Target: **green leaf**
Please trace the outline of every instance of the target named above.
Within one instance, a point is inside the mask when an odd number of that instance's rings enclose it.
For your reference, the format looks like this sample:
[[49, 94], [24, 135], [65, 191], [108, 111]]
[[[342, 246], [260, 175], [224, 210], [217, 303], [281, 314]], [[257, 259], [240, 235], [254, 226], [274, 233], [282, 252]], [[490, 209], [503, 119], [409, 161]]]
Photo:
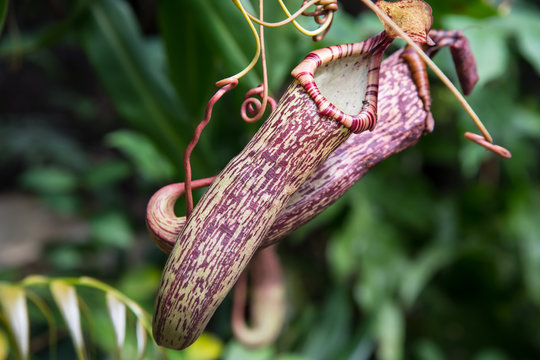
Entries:
[[0, 303], [2, 307], [2, 311], [7, 321], [8, 328], [14, 340], [18, 356], [22, 359], [27, 359], [29, 355], [29, 338], [30, 334], [28, 312], [25, 291], [20, 285], [0, 284]]
[[415, 347], [416, 358], [419, 360], [445, 360], [446, 358], [443, 352], [433, 341], [427, 340], [421, 340]]
[[[347, 358], [351, 360], [353, 359], [358, 360], [367, 360], [371, 359], [375, 351], [376, 345], [374, 338], [371, 331], [365, 329], [363, 328], [368, 326], [362, 326], [361, 329], [356, 331], [355, 337], [353, 341], [354, 346], [351, 349], [350, 353]], [[369, 319], [368, 321], [363, 323], [369, 323]]]
[[84, 178], [84, 184], [88, 187], [94, 190], [97, 190], [112, 186], [126, 179], [131, 175], [132, 171], [129, 165], [126, 161], [122, 160], [108, 159], [89, 168]]
[[47, 255], [48, 261], [60, 270], [71, 270], [75, 269], [80, 266], [82, 260], [82, 256], [81, 251], [69, 244], [62, 244], [48, 251]]
[[361, 13], [356, 19], [346, 12], [338, 11], [334, 14], [334, 20], [330, 30], [321, 42], [324, 46], [328, 46], [338, 44], [359, 42], [372, 36], [377, 33], [385, 29], [377, 16], [371, 12]]
[[145, 265], [147, 266], [135, 267], [131, 267], [129, 272], [125, 272], [117, 285], [117, 289], [133, 300], [141, 303], [148, 302], [154, 298], [161, 275], [161, 270], [155, 266]]
[[380, 359], [385, 360], [398, 360], [403, 358], [404, 330], [405, 332], [403, 315], [397, 304], [390, 302], [386, 302], [378, 311], [376, 324], [378, 337], [380, 344], [380, 352], [379, 350]]
[[214, 44], [213, 34], [208, 31], [204, 31], [207, 24], [205, 14], [197, 11], [198, 4], [192, 1], [182, 2], [174, 0], [164, 0], [159, 2], [159, 23], [162, 37], [167, 54], [168, 66], [171, 78], [179, 97], [183, 100], [190, 112], [190, 116], [196, 119], [201, 117], [205, 105], [215, 87], [216, 77], [216, 63], [215, 59], [217, 50]]
[[[41, 119], [37, 120], [30, 117], [13, 123], [9, 122], [4, 123], [0, 122], [0, 162], [9, 161], [10, 158], [19, 158], [30, 164], [54, 163], [58, 167], [77, 170], [84, 168], [88, 166], [88, 159], [82, 148], [82, 144], [78, 143], [73, 139], [68, 137], [65, 133], [51, 124]], [[21, 123], [25, 123], [24, 127]]]
[[126, 327], [126, 308], [125, 304], [118, 299], [113, 293], [109, 292], [106, 295], [107, 307], [114, 331], [116, 342], [116, 350], [117, 358], [120, 358], [121, 350], [123, 346], [125, 341]]
[[[193, 11], [199, 16], [203, 16], [203, 20], [199, 23], [202, 27], [201, 32], [206, 32], [221, 56], [228, 72], [227, 77], [233, 75], [242, 70], [248, 65], [255, 54], [255, 40], [243, 16], [240, 12], [231, 2], [225, 1], [201, 0], [191, 3]], [[257, 85], [261, 82], [261, 78], [253, 71], [244, 76], [243, 80], [249, 88]]]
[[228, 345], [225, 351], [224, 360], [270, 360], [274, 358], [274, 351], [270, 348], [253, 349], [249, 349], [234, 341], [231, 341]]
[[349, 340], [351, 335], [352, 320], [352, 303], [342, 288], [336, 288], [328, 290], [329, 295], [320, 314], [318, 314], [318, 320], [311, 328], [306, 340], [301, 349], [301, 353], [308, 358], [313, 359], [330, 359], [342, 350]]
[[508, 360], [509, 358], [504, 353], [497, 349], [485, 349], [481, 351], [472, 359], [475, 360]]
[[78, 359], [86, 359], [85, 350], [85, 345], [81, 325], [78, 298], [74, 287], [66, 282], [59, 280], [53, 280], [50, 285], [50, 290], [57, 305], [67, 326], [77, 354]]
[[43, 285], [43, 280], [47, 281], [44, 277], [34, 276], [29, 276], [24, 279], [22, 283], [26, 288], [26, 294], [29, 300], [38, 308], [41, 313], [45, 318], [48, 326], [49, 336], [49, 349], [50, 357], [53, 358], [56, 353], [57, 347], [58, 334], [55, 316], [52, 310], [44, 299], [26, 287], [32, 284], [36, 285], [39, 284]]
[[215, 336], [205, 332], [189, 347], [184, 351], [186, 356], [186, 360], [212, 360], [219, 359], [222, 354], [223, 350], [223, 344], [221, 340]]
[[7, 359], [7, 358], [9, 351], [9, 343], [8, 339], [6, 335], [3, 331], [0, 330], [0, 359], [3, 360]]
[[538, 75], [540, 72], [540, 24], [538, 20], [538, 14], [528, 11], [521, 10], [512, 11], [512, 21], [515, 25], [515, 31], [517, 32], [516, 41], [520, 52], [535, 69]]
[[106, 137], [106, 144], [117, 148], [127, 156], [134, 164], [141, 176], [156, 182], [163, 181], [169, 179], [173, 176], [174, 169], [170, 162], [159, 153], [153, 143], [144, 135], [133, 131], [125, 130], [120, 130], [110, 133]]
[[[22, 55], [27, 54], [51, 45], [63, 38], [66, 34], [70, 34], [70, 30], [85, 13], [91, 0], [83, 0], [79, 1], [74, 1], [70, 2], [72, 6], [69, 10], [69, 14], [60, 21], [54, 22], [50, 25], [33, 32], [25, 32], [18, 36], [7, 37], [5, 41], [0, 43], [0, 57], [5, 56]], [[7, 11], [7, 0], [0, 0], [0, 33], [1, 33], [3, 22], [5, 19], [5, 11]]]
[[513, 106], [512, 111], [516, 120], [519, 119], [518, 121], [513, 122], [512, 130], [518, 134], [522, 136], [526, 136], [533, 137], [539, 140], [540, 136], [540, 122], [538, 118], [538, 112], [525, 107]]
[[136, 329], [137, 351], [137, 359], [143, 359], [145, 350], [146, 349], [147, 339], [147, 333], [143, 323], [138, 318], [136, 325]]
[[[97, 0], [90, 7], [91, 13], [80, 32], [82, 44], [122, 117], [134, 127], [148, 136], [154, 143], [171, 161], [175, 161], [183, 152], [188, 138], [187, 134], [191, 134], [191, 126], [186, 109], [175, 94], [174, 89], [166, 78], [163, 64], [155, 64], [156, 56], [152, 56], [148, 53], [149, 48], [141, 34], [134, 13], [125, 1]], [[155, 42], [152, 48], [156, 52]]]
[[[291, 23], [284, 26], [276, 28], [266, 28], [264, 35], [266, 45], [265, 50], [267, 58], [268, 78], [270, 93], [277, 97], [279, 91], [283, 86], [292, 81], [291, 70], [315, 47], [320, 47], [320, 45], [313, 42], [311, 37], [303, 35]], [[286, 18], [278, 2], [268, 2], [264, 7], [264, 18], [269, 21], [278, 21]], [[310, 18], [306, 18], [307, 27], [311, 29], [315, 28], [316, 23]], [[293, 1], [294, 6], [288, 6], [293, 11], [300, 7], [301, 3], [294, 3]], [[337, 20], [334, 20], [333, 26], [337, 24]], [[346, 41], [342, 40], [337, 43], [343, 43]], [[339, 10], [336, 14], [341, 13]], [[356, 37], [359, 34], [355, 33]], [[335, 41], [332, 45], [336, 44]]]
[[501, 25], [495, 17], [493, 21], [479, 21], [469, 17], [463, 16], [446, 16], [444, 19], [444, 27], [450, 29], [460, 29], [467, 28], [465, 35], [469, 40], [473, 54], [476, 60], [479, 78], [477, 87], [481, 87], [506, 73], [508, 69], [509, 57], [510, 57], [508, 47], [506, 43], [507, 31]]
[[[168, 56], [171, 79], [179, 95], [189, 109], [192, 116], [200, 119], [206, 103], [215, 89], [215, 82], [235, 74], [247, 66], [255, 53], [255, 40], [244, 17], [232, 2], [221, 2], [205, 0], [194, 2], [180, 2], [173, 0], [159, 1], [159, 19], [161, 31]], [[279, 28], [267, 28], [265, 32], [266, 53], [268, 60], [269, 84], [271, 89], [277, 89], [282, 86], [285, 78], [290, 76], [291, 69], [305, 54], [309, 49], [310, 38], [300, 35], [292, 25], [292, 23]], [[283, 12], [277, 3], [265, 4], [265, 19], [284, 18]], [[258, 66], [241, 81], [246, 87], [252, 87], [261, 82]], [[244, 2], [245, 7], [251, 7], [248, 2]], [[177, 41], [181, 35], [182, 41]]]
[[109, 213], [104, 213], [97, 216], [91, 220], [91, 229], [93, 237], [99, 242], [103, 244], [125, 248], [129, 247], [133, 241], [135, 236], [131, 227], [125, 214], [120, 212], [107, 212]]
[[278, 357], [276, 360], [312, 360], [309, 358], [304, 356], [293, 354], [286, 354]]
[[515, 206], [510, 213], [511, 215], [509, 222], [510, 228], [519, 239], [519, 248], [521, 256], [522, 274], [525, 283], [525, 287], [529, 294], [529, 296], [537, 305], [540, 304], [540, 278], [538, 275], [540, 272], [540, 241], [538, 235], [540, 232], [540, 223], [538, 222], [536, 214], [540, 211], [540, 193], [528, 195], [531, 201], [527, 204], [523, 203]]
[[25, 171], [21, 177], [21, 184], [25, 187], [43, 194], [55, 194], [71, 192], [77, 187], [77, 180], [76, 176], [67, 170], [55, 167], [35, 167]]
[[401, 296], [406, 307], [409, 307], [413, 305], [415, 301], [430, 279], [434, 276], [437, 271], [449, 263], [453, 255], [450, 249], [446, 246], [436, 243], [436, 244], [426, 249], [412, 262], [407, 270], [403, 274], [403, 280], [401, 284]]
[[[359, 257], [365, 253], [366, 249], [365, 245], [368, 240], [365, 233], [366, 229], [374, 220], [371, 205], [368, 200], [357, 195], [361, 192], [355, 189], [347, 196], [346, 200], [354, 202], [354, 216], [348, 216], [344, 224], [334, 234], [334, 236], [329, 246], [328, 254], [332, 269], [337, 279], [342, 280], [347, 279], [358, 270], [360, 266]], [[342, 203], [345, 199], [339, 202]]]
[[484, 18], [498, 14], [497, 13], [496, 5], [501, 1], [459, 0], [448, 1], [444, 0], [430, 0], [429, 3], [434, 11], [434, 21], [436, 22], [442, 14], [458, 14], [467, 15], [476, 18]]
[[8, 0], [0, 0], [0, 35], [1, 35], [7, 14], [8, 10], [9, 2]]

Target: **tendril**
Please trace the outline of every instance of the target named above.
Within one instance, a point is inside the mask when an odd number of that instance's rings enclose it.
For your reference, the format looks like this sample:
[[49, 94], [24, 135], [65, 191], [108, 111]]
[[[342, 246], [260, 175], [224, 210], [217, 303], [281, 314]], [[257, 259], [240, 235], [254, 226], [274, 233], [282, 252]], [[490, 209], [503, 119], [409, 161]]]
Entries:
[[[260, 84], [260, 85], [248, 91], [245, 96], [245, 99], [241, 106], [241, 115], [243, 120], [250, 123], [255, 122], [261, 118], [264, 113], [267, 103], [269, 103], [272, 111], [276, 105], [276, 101], [271, 97], [264, 93], [264, 84]], [[257, 98], [256, 96], [261, 96], [262, 101]]]
[[183, 159], [185, 174], [185, 187], [186, 209], [186, 215], [188, 218], [193, 209], [192, 182], [191, 175], [190, 156], [197, 143], [204, 128], [209, 123], [214, 105], [224, 94], [235, 87], [239, 82], [235, 79], [230, 79], [228, 83], [223, 86], [212, 96], [207, 105], [204, 118], [198, 125], [190, 142], [186, 148]]
[[[296, 20], [292, 20], [294, 26], [302, 33], [308, 36], [312, 36], [314, 41], [318, 41], [322, 39], [328, 31], [332, 22], [333, 22], [334, 12], [338, 9], [337, 0], [326, 0], [310, 1], [304, 0], [301, 8], [303, 16], [313, 16], [317, 24], [321, 25], [320, 27], [313, 31], [308, 30], [301, 26]], [[277, 0], [287, 16], [294, 19], [290, 12], [282, 0]], [[310, 6], [317, 3], [318, 4], [314, 12], [305, 12], [305, 9]]]
[[[259, 29], [260, 35], [259, 39], [260, 43], [259, 45], [262, 61], [263, 83], [257, 87], [251, 90], [246, 93], [246, 98], [241, 107], [241, 113], [242, 119], [248, 122], [254, 122], [260, 119], [263, 115], [266, 109], [267, 103], [270, 102], [272, 110], [275, 108], [275, 102], [273, 98], [269, 97], [268, 92], [268, 79], [266, 58], [264, 38], [264, 26], [260, 24]], [[259, 18], [263, 20], [263, 0], [259, 0]], [[257, 99], [252, 96], [256, 94], [262, 97], [262, 103]]]
[[[302, 15], [305, 16], [309, 16], [313, 17], [315, 22], [319, 25], [327, 25], [323, 31], [316, 35], [313, 35], [312, 38], [315, 42], [322, 40], [329, 30], [333, 20], [333, 13], [338, 10], [337, 0], [321, 0], [316, 7], [316, 10], [313, 12], [303, 12]], [[303, 5], [307, 3], [307, 0], [303, 0]]]
[[[337, 0], [303, 0], [302, 7], [293, 14], [292, 14], [282, 0], [278, 0], [280, 5], [287, 16], [287, 18], [278, 22], [265, 22], [262, 17], [258, 18], [246, 11], [240, 0], [233, 0], [234, 3], [249, 20], [266, 27], [279, 27], [292, 22], [297, 29], [302, 33], [308, 36], [312, 36], [315, 41], [321, 40], [328, 31], [333, 20], [333, 13], [338, 10]], [[321, 26], [315, 30], [310, 31], [301, 26], [296, 20], [300, 15], [314, 17], [316, 23]], [[305, 12], [308, 8], [316, 4], [317, 4], [315, 12]]]
[[511, 158], [511, 153], [505, 148], [501, 146], [492, 143], [486, 140], [484, 136], [469, 132], [465, 132], [464, 136], [469, 140], [474, 142], [479, 145], [497, 154], [502, 157], [507, 158]]
[[[309, 1], [304, 1], [301, 8], [291, 15], [289, 11], [285, 11], [288, 17], [284, 20], [277, 22], [266, 22], [261, 19], [263, 18], [258, 18], [246, 12], [250, 19], [260, 25], [268, 27], [279, 27], [287, 24], [291, 22], [297, 18], [301, 15], [304, 15], [305, 10], [311, 6], [322, 1], [320, 0], [311, 0]], [[233, 0], [236, 6], [239, 7], [240, 1]], [[281, 8], [287, 8], [283, 3]]]
[[[304, 11], [301, 15], [308, 16], [317, 16], [326, 15], [328, 12], [333, 11], [337, 11], [338, 9], [338, 5], [336, 0], [320, 0], [316, 8], [316, 11], [312, 12], [308, 12]], [[304, 6], [307, 2], [308, 4], [308, 0], [303, 0], [303, 2], [302, 6]], [[321, 22], [317, 21], [318, 24], [321, 24]]]
[[[219, 86], [223, 86], [229, 83], [232, 78], [238, 80], [244, 76], [252, 70], [258, 61], [261, 54], [261, 40], [257, 31], [250, 17], [250, 15], [245, 9], [242, 4], [240, 0], [233, 0], [233, 2], [238, 8], [242, 13], [247, 22], [254, 37], [256, 44], [256, 49], [255, 54], [248, 66], [238, 73], [230, 77], [217, 82], [216, 85]], [[262, 0], [260, 0], [260, 6], [259, 13], [262, 14]], [[259, 16], [262, 18], [262, 15]]]

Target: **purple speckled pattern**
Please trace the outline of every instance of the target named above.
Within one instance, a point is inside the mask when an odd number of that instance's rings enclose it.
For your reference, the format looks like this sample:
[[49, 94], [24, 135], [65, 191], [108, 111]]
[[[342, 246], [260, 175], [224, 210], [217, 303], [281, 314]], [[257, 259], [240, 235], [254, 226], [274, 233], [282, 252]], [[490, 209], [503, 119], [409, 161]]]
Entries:
[[320, 118], [316, 107], [305, 92], [300, 97], [296, 82], [288, 90], [270, 119], [266, 121], [244, 150], [228, 164], [199, 202], [187, 222], [166, 264], [156, 305], [154, 320], [154, 336], [159, 345], [174, 348], [183, 348], [189, 345], [197, 338], [219, 304], [236, 281], [241, 269], [245, 267], [281, 208], [312, 171], [342, 142], [349, 136], [350, 132], [334, 121]]
[[[190, 345], [201, 333], [212, 315], [258, 248], [270, 245], [313, 218], [340, 197], [371, 168], [384, 159], [416, 143], [426, 130], [426, 121], [431, 115], [419, 96], [408, 67], [400, 57], [401, 51], [389, 57], [382, 65], [379, 87], [379, 121], [374, 131], [349, 136], [351, 132], [326, 116], [320, 116], [320, 110], [297, 82], [293, 83], [280, 101], [276, 110], [242, 152], [229, 163], [205, 194], [179, 235], [165, 268], [155, 309], [154, 322], [154, 336], [158, 344], [178, 350]], [[161, 248], [165, 251], [173, 244], [164, 244]], [[179, 222], [178, 230], [184, 226], [184, 222]]]
[[[325, 204], [331, 204], [368, 170], [379, 162], [407, 147], [414, 145], [419, 139], [424, 120], [432, 120], [429, 110], [430, 94], [419, 91], [422, 84], [414, 83], [410, 68], [412, 64], [406, 64], [407, 57], [402, 55], [408, 51], [404, 49], [397, 52], [384, 61], [381, 67], [378, 121], [376, 129], [370, 133], [365, 132], [359, 136], [352, 136], [344, 143], [308, 179], [297, 192], [301, 195], [293, 195], [286, 207], [280, 214], [261, 245], [267, 246], [303, 224], [310, 218], [326, 208]], [[185, 217], [175, 217], [172, 204], [184, 193], [184, 183], [175, 183], [160, 189], [149, 202], [147, 219], [150, 233], [160, 249], [166, 253], [170, 253], [176, 241], [177, 236], [185, 225]], [[472, 90], [477, 78], [476, 66], [467, 40], [460, 31], [431, 30], [430, 35], [436, 42], [436, 46], [426, 48], [427, 53], [432, 56], [442, 47], [460, 44], [460, 49], [464, 49], [462, 55], [468, 57], [455, 63], [459, 76], [463, 78], [462, 87]], [[466, 71], [460, 70], [460, 64], [470, 64]], [[381, 136], [390, 143], [386, 146], [383, 141], [377, 140]], [[338, 92], [351, 91], [350, 89], [338, 89]], [[419, 107], [420, 101], [424, 102], [423, 109]], [[429, 131], [432, 127], [426, 127], [423, 132]]]
[[[330, 117], [321, 116], [315, 103], [296, 80], [280, 100], [276, 109], [238, 156], [232, 159], [208, 189], [191, 214], [172, 251], [165, 266], [156, 302], [153, 323], [153, 335], [158, 344], [169, 348], [182, 349], [194, 342], [202, 332], [216, 309], [230, 290], [260, 245], [279, 212], [289, 200], [290, 196], [303, 184], [308, 176], [352, 133]], [[378, 49], [373, 45], [371, 52], [377, 53]], [[370, 60], [370, 66], [381, 66]], [[363, 60], [371, 58], [362, 55]]]
[[423, 103], [417, 92], [416, 87], [411, 78], [408, 66], [400, 57], [401, 50], [384, 61], [382, 65], [379, 86], [379, 106], [377, 127], [371, 132], [364, 132], [360, 134], [354, 134], [333, 153], [327, 159], [306, 181], [291, 198], [288, 204], [281, 212], [264, 240], [263, 246], [271, 245], [313, 218], [337, 200], [356, 182], [375, 165], [392, 155], [401, 151], [405, 148], [414, 145], [421, 137], [425, 130], [426, 119], [429, 113], [424, 108]]
[[[291, 198], [288, 204], [281, 212], [263, 242], [262, 246], [272, 245], [319, 214], [336, 201], [356, 182], [373, 167], [385, 159], [417, 143], [423, 134], [431, 130], [429, 105], [431, 101], [429, 93], [418, 92], [418, 84], [414, 83], [410, 67], [401, 56], [405, 50], [400, 50], [383, 61], [380, 72], [377, 127], [371, 132], [351, 135], [306, 181]], [[467, 94], [471, 92], [478, 79], [476, 64], [467, 39], [461, 31], [431, 30], [430, 37], [435, 41], [436, 46], [426, 48], [429, 55], [433, 56], [442, 47], [449, 46], [454, 58], [456, 68], [463, 91]]]

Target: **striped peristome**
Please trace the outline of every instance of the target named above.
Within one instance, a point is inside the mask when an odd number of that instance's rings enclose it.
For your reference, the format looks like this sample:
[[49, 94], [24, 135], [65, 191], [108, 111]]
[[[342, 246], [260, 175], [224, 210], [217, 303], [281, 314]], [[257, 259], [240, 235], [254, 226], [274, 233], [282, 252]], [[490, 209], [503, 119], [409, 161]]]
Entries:
[[[316, 103], [296, 79], [290, 86], [271, 115], [239, 155], [232, 159], [208, 189], [188, 218], [165, 265], [157, 297], [153, 322], [153, 335], [158, 344], [169, 348], [182, 349], [194, 342], [202, 332], [217, 307], [221, 303], [261, 244], [280, 211], [313, 171], [342, 143], [350, 136], [351, 131], [329, 116], [321, 115]], [[362, 77], [363, 64], [368, 63], [367, 73], [380, 66], [383, 51], [391, 42], [383, 35], [379, 35], [359, 44], [362, 50], [354, 53]], [[368, 101], [367, 97], [376, 99], [376, 93], [370, 92], [376, 87], [368, 86], [378, 83], [378, 77], [368, 76], [365, 88], [356, 90], [364, 95], [350, 100], [354, 103]], [[356, 76], [354, 67], [347, 76]], [[360, 111], [374, 112], [372, 107]], [[343, 46], [335, 50], [338, 56]]]
[[[327, 74], [332, 77], [331, 82], [346, 82], [351, 79], [348, 67], [352, 67], [360, 65], [353, 56], [366, 53], [366, 48], [371, 45], [366, 42], [346, 44], [316, 50], [309, 54], [304, 61], [293, 70], [292, 74], [300, 83], [315, 102], [321, 115], [329, 116], [356, 133], [374, 129], [377, 119], [377, 105], [379, 66], [370, 66], [364, 78], [366, 83], [365, 99], [361, 102], [361, 111], [355, 111], [352, 116], [350, 111], [342, 111], [348, 104], [339, 104], [340, 96], [336, 93], [340, 90], [334, 92], [335, 98], [329, 99], [325, 94], [326, 89], [318, 82]], [[385, 48], [392, 40], [383, 32], [371, 38], [374, 42], [381, 42]], [[330, 66], [335, 68], [340, 67], [342, 71], [336, 76], [335, 71], [324, 71]], [[370, 63], [380, 63], [380, 59], [373, 57]], [[342, 84], [341, 89], [356, 90]], [[320, 69], [317, 74], [314, 69]]]

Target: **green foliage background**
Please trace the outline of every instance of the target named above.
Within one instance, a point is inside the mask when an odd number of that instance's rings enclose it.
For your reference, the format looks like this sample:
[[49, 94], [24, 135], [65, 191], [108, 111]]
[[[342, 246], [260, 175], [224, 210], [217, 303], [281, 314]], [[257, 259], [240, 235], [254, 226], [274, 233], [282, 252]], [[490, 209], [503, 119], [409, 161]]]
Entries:
[[[417, 145], [377, 166], [322, 216], [281, 242], [279, 250], [286, 273], [289, 303], [286, 327], [277, 342], [268, 348], [251, 352], [233, 341], [229, 328], [229, 300], [222, 305], [208, 328], [224, 346], [222, 359], [469, 359], [482, 360], [540, 358], [540, 91], [540, 7], [526, 1], [457, 1], [431, 0], [436, 28], [465, 29], [478, 63], [480, 81], [469, 100], [498, 143], [510, 149], [514, 158], [504, 161], [465, 140], [461, 134], [474, 126], [446, 88], [432, 78], [433, 113], [437, 128]], [[155, 249], [144, 229], [144, 206], [154, 191], [164, 184], [182, 181], [181, 157], [217, 81], [241, 70], [250, 61], [255, 45], [240, 14], [229, 0], [175, 1], [88, 0], [45, 2], [21, 0], [10, 3], [0, 44], [0, 198], [15, 193], [29, 195], [63, 221], [77, 221], [86, 231], [74, 241], [69, 235], [54, 233], [32, 261], [2, 267], [0, 277], [11, 282], [35, 272], [51, 275], [92, 275], [112, 284], [151, 311], [165, 256]], [[321, 43], [313, 43], [290, 26], [266, 32], [271, 92], [277, 97], [290, 80], [289, 72], [309, 51], [317, 47], [362, 40], [383, 29], [374, 15], [357, 11], [359, 1], [346, 1], [337, 14], [332, 30]], [[214, 116], [192, 158], [195, 178], [215, 175], [244, 145], [260, 125], [241, 122], [238, 109], [246, 91], [261, 82], [259, 67], [215, 107]], [[455, 80], [449, 52], [442, 51], [435, 60]], [[267, 1], [265, 9], [268, 20], [283, 17], [275, 2]], [[97, 335], [98, 346], [107, 349], [108, 341]], [[96, 320], [96, 333], [110, 325]], [[0, 1], [0, 24], [3, 18], [5, 1]], [[0, 249], [11, 244], [1, 238]]]

